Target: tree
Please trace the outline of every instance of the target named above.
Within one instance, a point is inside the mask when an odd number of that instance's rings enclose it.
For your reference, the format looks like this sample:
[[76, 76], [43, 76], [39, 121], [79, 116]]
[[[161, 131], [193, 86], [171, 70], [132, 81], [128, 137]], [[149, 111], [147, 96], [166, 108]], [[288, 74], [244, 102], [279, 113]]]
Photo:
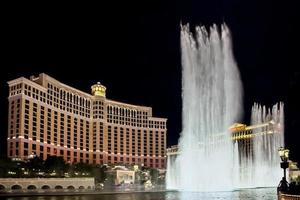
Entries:
[[152, 183], [157, 183], [158, 182], [159, 172], [158, 170], [154, 168], [150, 168], [150, 174]]
[[0, 158], [0, 177], [7, 177], [8, 168], [9, 170], [11, 167], [11, 161], [9, 159], [5, 158]]
[[103, 183], [105, 181], [106, 177], [106, 173], [105, 173], [107, 169], [108, 168], [104, 165], [101, 166], [97, 165], [95, 166], [93, 166], [92, 169], [92, 176], [94, 176], [96, 183]]
[[45, 167], [44, 166], [44, 161], [40, 158], [36, 156], [36, 157], [33, 158], [28, 161], [30, 162], [27, 162], [25, 166], [26, 166], [26, 167], [29, 171], [31, 177], [35, 177], [37, 175], [36, 173], [40, 171], [44, 171]]
[[8, 158], [1, 158], [0, 161], [0, 176], [5, 177], [12, 177], [14, 178], [23, 177], [22, 169], [26, 168], [25, 167], [24, 162], [18, 161], [13, 161]]
[[109, 189], [110, 188], [115, 184], [115, 174], [113, 173], [107, 173], [106, 176], [104, 183], [104, 187]]
[[67, 172], [69, 166], [66, 163], [63, 158], [64, 157], [50, 156], [46, 159], [46, 160], [44, 164], [45, 169], [47, 173], [51, 173], [55, 172], [57, 174], [54, 176], [59, 177], [63, 177], [65, 172]]
[[76, 163], [74, 166], [74, 172], [78, 173], [79, 176], [90, 176], [92, 171], [92, 166], [86, 163]]

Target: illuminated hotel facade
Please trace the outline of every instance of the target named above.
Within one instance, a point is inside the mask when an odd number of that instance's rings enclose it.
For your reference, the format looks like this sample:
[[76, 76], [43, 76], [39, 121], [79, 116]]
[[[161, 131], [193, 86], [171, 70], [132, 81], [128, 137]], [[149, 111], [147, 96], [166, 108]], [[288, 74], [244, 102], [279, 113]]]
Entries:
[[43, 73], [36, 77], [30, 77], [30, 80], [22, 77], [8, 82], [9, 88], [9, 98], [7, 153], [9, 158], [15, 159], [26, 160], [30, 155], [34, 154], [45, 160], [50, 155], [62, 156], [67, 162], [72, 163], [83, 162], [92, 164], [111, 164], [115, 163], [130, 164], [140, 164], [146, 166], [157, 168], [165, 168], [166, 164], [166, 144], [167, 130], [166, 126], [167, 118], [162, 118], [152, 117], [152, 107], [138, 106], [114, 101], [106, 98], [106, 88], [98, 82], [98, 83], [92, 86], [92, 95], [66, 85]]

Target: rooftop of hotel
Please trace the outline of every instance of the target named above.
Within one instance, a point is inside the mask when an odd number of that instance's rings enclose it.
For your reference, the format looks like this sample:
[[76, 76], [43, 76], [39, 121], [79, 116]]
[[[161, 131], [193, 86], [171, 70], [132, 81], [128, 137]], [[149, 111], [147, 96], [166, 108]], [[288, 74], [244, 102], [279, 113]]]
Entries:
[[[92, 99], [100, 97], [105, 98], [107, 103], [119, 104], [121, 106], [127, 106], [133, 109], [138, 108], [138, 109], [142, 109], [146, 111], [150, 111], [152, 114], [152, 107], [141, 105], [136, 105], [117, 101], [106, 98], [105, 94], [103, 95], [93, 95], [89, 93], [82, 91], [71, 86], [65, 84], [48, 75], [44, 73], [41, 73], [37, 76], [32, 76], [28, 79], [24, 77], [20, 77], [13, 80], [7, 82], [9, 86], [12, 86], [21, 82], [23, 82], [31, 85], [44, 92], [48, 91], [47, 90], [47, 84], [45, 83], [50, 82], [58, 86], [58, 87], [62, 87], [68, 91], [68, 90], [72, 93], [83, 96], [84, 98], [88, 98]], [[93, 88], [98, 87], [102, 87], [100, 88], [104, 89], [104, 93], [105, 93], [106, 87], [103, 85], [98, 81], [97, 83], [91, 86], [92, 92], [93, 94]], [[153, 119], [163, 119], [167, 120], [164, 118], [154, 118], [153, 116]]]

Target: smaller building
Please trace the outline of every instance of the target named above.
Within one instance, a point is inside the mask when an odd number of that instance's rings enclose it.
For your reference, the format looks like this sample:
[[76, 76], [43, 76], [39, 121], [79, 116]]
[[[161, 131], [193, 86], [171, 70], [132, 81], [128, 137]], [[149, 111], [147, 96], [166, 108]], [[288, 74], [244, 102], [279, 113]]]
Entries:
[[115, 183], [116, 185], [125, 184], [134, 184], [135, 176], [135, 172], [130, 170], [116, 170], [116, 176]]
[[130, 170], [124, 166], [115, 166], [115, 167], [108, 171], [107, 173], [111, 175], [113, 179], [113, 184], [116, 185], [133, 185], [135, 182], [135, 172], [134, 170]]
[[167, 156], [176, 155], [177, 155], [179, 150], [178, 145], [172, 145], [171, 147], [167, 148]]
[[297, 162], [290, 161], [289, 164], [289, 178], [291, 182], [294, 181], [298, 181], [296, 180], [300, 181], [300, 170], [297, 166]]

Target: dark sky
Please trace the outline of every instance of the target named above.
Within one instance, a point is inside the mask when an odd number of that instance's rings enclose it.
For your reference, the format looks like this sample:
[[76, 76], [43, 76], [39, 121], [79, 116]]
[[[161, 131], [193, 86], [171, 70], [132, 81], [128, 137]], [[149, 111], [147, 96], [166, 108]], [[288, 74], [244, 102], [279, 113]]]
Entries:
[[270, 106], [279, 101], [283, 101], [285, 105], [285, 128], [286, 146], [291, 149], [291, 158], [300, 161], [300, 139], [297, 127], [300, 122], [300, 99], [298, 94], [300, 90], [300, 72], [298, 63], [299, 25], [299, 16], [296, 4], [288, 1], [260, 0], [195, 0], [149, 1], [143, 0], [138, 4], [127, 1], [111, 1], [110, 5], [91, 5], [73, 4], [61, 5], [23, 5], [3, 6], [4, 11], [1, 24], [1, 78], [0, 88], [1, 106], [0, 119], [2, 123], [0, 128], [1, 138], [1, 154], [5, 153], [7, 126], [7, 98], [8, 94], [7, 81], [22, 76], [28, 77], [43, 72], [47, 73], [60, 81], [90, 93], [90, 86], [98, 81], [107, 86], [107, 98], [140, 105], [152, 106], [155, 117], [168, 117], [168, 145], [176, 144], [181, 130], [181, 70], [180, 47], [180, 23], [190, 23], [192, 27], [201, 24], [206, 26], [226, 22], [232, 32], [234, 52], [241, 74], [244, 86], [244, 106], [245, 110], [244, 123], [249, 123], [250, 109], [254, 101]]

